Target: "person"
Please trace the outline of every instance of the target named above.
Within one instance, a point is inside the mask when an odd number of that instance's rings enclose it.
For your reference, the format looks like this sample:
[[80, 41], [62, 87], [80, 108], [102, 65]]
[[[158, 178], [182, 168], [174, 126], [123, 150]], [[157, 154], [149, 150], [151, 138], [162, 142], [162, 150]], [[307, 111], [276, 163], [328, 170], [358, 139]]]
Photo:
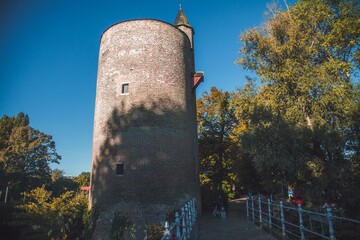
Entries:
[[220, 213], [216, 204], [215, 205], [214, 209], [212, 213], [214, 217], [218, 217]]
[[226, 219], [226, 213], [225, 208], [226, 207], [222, 206], [221, 207], [220, 213], [221, 219]]
[[226, 218], [225, 208], [224, 206], [224, 202], [221, 196], [222, 195], [219, 195], [216, 201], [216, 203], [213, 211], [213, 215], [216, 217]]

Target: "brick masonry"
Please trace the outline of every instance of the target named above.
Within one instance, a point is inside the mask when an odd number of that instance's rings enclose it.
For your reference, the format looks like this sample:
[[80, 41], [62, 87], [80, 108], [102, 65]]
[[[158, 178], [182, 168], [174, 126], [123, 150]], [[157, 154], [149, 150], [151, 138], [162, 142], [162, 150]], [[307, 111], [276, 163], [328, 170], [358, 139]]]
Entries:
[[[94, 234], [96, 239], [105, 239], [113, 213], [118, 209], [129, 215], [139, 226], [162, 220], [166, 211], [170, 211], [182, 205], [191, 198], [199, 196], [196, 115], [196, 94], [192, 86], [194, 71], [194, 57], [192, 45], [192, 29], [188, 28], [183, 31], [167, 23], [156, 20], [143, 19], [121, 22], [110, 27], [102, 35], [100, 47], [94, 125], [90, 202], [92, 206], [98, 206], [102, 211]], [[120, 176], [116, 174], [116, 163], [124, 163], [124, 174]], [[129, 93], [122, 93], [122, 84], [129, 84]]]

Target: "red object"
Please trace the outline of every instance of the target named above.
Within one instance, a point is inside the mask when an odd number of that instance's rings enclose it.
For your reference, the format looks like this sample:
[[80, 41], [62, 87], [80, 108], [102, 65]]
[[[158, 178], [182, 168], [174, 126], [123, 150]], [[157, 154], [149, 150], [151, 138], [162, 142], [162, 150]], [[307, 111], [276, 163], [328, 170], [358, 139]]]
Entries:
[[304, 203], [303, 199], [300, 197], [296, 197], [294, 200], [294, 204], [298, 205], [299, 204], [302, 206]]
[[80, 188], [80, 190], [88, 192], [90, 191], [90, 187], [88, 186], [84, 186]]
[[196, 72], [193, 79], [193, 87], [194, 89], [197, 88], [197, 87], [200, 83], [204, 81], [204, 73], [202, 72]]

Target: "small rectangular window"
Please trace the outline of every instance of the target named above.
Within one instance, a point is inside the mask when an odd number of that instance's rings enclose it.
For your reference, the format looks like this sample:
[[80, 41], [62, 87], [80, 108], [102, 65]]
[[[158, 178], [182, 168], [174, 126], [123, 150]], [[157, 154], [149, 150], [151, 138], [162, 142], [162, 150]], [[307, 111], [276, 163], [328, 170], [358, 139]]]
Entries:
[[122, 91], [121, 89], [122, 93], [123, 94], [129, 93], [129, 84], [127, 83], [123, 84], [122, 85]]
[[120, 162], [117, 162], [116, 165], [116, 175], [124, 175], [124, 163]]

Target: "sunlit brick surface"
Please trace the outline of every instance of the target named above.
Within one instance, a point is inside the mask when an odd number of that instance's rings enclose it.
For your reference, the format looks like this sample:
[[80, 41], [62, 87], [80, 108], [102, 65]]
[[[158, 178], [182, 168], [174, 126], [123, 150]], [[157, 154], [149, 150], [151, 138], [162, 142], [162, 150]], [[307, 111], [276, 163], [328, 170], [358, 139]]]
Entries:
[[[192, 80], [194, 73], [194, 58], [188, 35], [170, 24], [154, 20], [134, 20], [119, 23], [106, 30], [101, 39], [98, 73], [94, 125], [91, 188], [91, 204], [104, 209], [99, 221], [107, 222], [116, 209], [120, 209], [141, 224], [162, 220], [166, 212], [174, 209], [194, 197], [198, 197], [198, 167], [197, 152], [195, 92], [192, 88]], [[116, 175], [116, 162], [124, 163], [124, 175], [120, 176]], [[129, 94], [122, 94], [122, 84], [129, 84]], [[151, 205], [153, 209], [144, 210]], [[187, 34], [192, 33], [189, 27]]]

